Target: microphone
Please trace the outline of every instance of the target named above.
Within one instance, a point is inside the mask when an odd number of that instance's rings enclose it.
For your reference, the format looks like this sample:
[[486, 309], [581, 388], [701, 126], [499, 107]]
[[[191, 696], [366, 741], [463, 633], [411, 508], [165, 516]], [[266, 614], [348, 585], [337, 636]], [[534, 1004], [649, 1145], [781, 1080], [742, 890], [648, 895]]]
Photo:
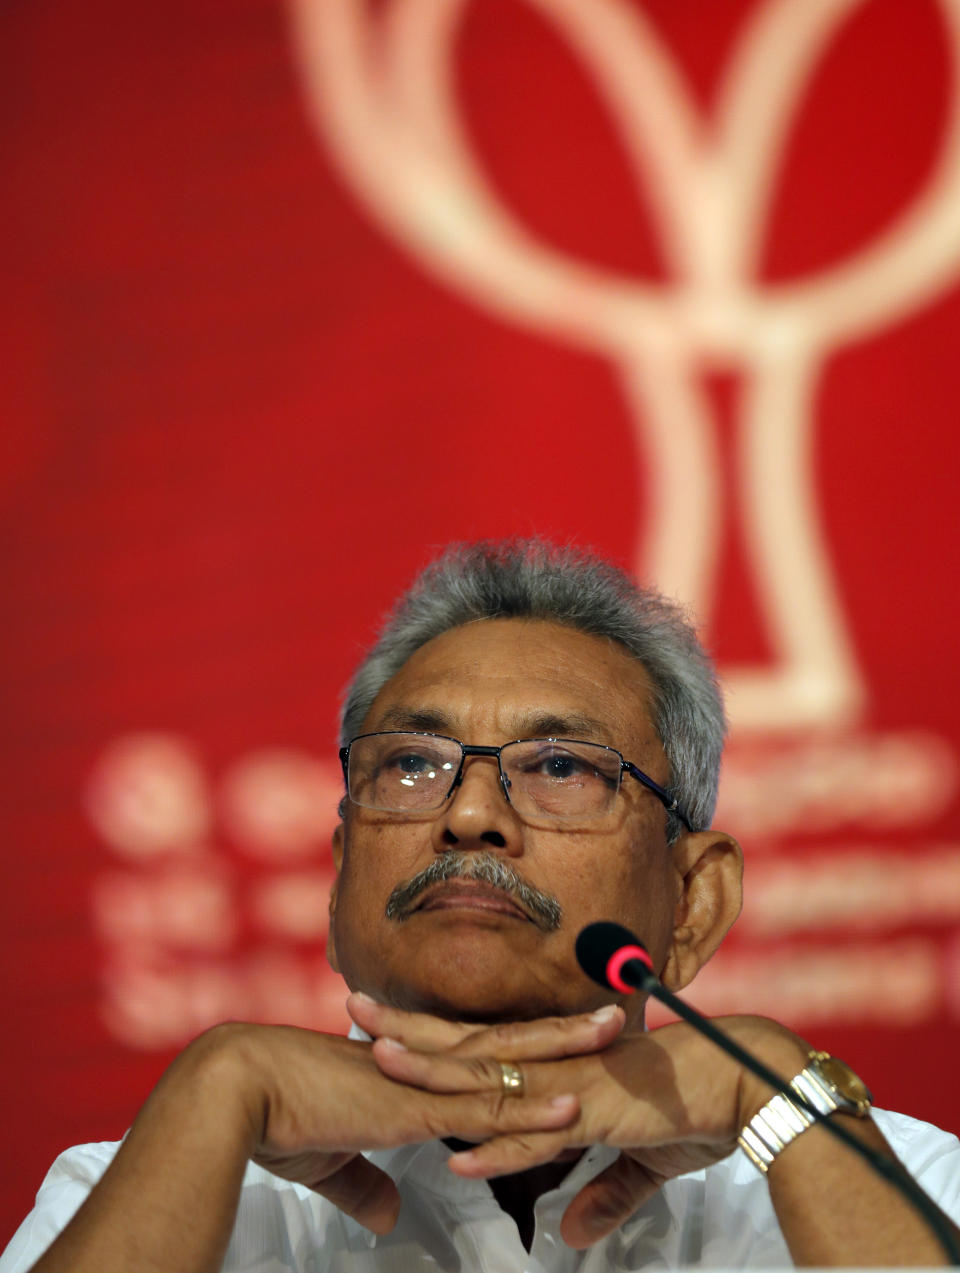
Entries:
[[844, 1127], [817, 1109], [792, 1088], [790, 1084], [696, 1010], [662, 985], [653, 968], [652, 959], [641, 941], [628, 928], [611, 921], [600, 921], [587, 925], [577, 936], [575, 947], [576, 957], [584, 973], [597, 983], [620, 994], [642, 991], [654, 997], [776, 1091], [785, 1095], [793, 1104], [802, 1108], [833, 1135], [862, 1157], [877, 1174], [897, 1188], [927, 1223], [952, 1265], [960, 1267], [960, 1251], [946, 1218], [898, 1161], [886, 1158], [856, 1138]]
[[600, 921], [587, 925], [576, 938], [575, 953], [582, 970], [593, 980], [620, 993], [632, 993], [638, 989], [653, 994], [654, 987], [660, 984], [654, 972], [652, 960], [642, 943], [627, 928], [612, 921]]

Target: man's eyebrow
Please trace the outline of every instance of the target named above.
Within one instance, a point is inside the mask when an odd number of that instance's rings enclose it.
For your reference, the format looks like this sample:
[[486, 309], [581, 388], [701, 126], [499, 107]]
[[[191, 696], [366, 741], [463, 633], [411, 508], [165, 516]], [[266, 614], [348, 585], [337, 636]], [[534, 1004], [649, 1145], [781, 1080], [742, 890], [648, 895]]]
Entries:
[[577, 712], [559, 713], [540, 711], [524, 715], [518, 722], [521, 737], [559, 737], [593, 739], [599, 740], [609, 738], [611, 732], [610, 726], [588, 715]]
[[377, 728], [381, 731], [386, 730], [394, 730], [448, 734], [452, 728], [450, 718], [437, 709], [396, 706], [387, 709], [379, 720]]
[[[610, 726], [586, 714], [577, 712], [561, 713], [542, 710], [533, 710], [516, 717], [513, 736], [518, 738], [551, 737], [579, 738], [608, 742], [611, 735]], [[378, 730], [394, 730], [437, 733], [457, 737], [457, 727], [451, 717], [438, 709], [395, 706], [386, 710], [377, 725]]]

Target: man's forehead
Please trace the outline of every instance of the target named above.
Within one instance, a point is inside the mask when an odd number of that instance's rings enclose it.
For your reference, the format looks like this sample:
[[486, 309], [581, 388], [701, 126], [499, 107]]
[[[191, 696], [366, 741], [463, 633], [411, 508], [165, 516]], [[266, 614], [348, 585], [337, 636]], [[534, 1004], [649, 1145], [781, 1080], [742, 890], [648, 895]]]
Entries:
[[382, 688], [365, 720], [364, 729], [405, 729], [454, 734], [478, 715], [489, 714], [492, 726], [505, 737], [565, 736], [611, 743], [628, 726], [649, 725], [650, 682], [642, 665], [625, 648], [610, 640], [544, 620], [492, 619], [451, 629], [421, 646]]
[[[610, 722], [574, 709], [569, 711], [548, 709], [536, 703], [528, 706], [516, 705], [509, 716], [516, 737], [571, 737], [605, 742], [610, 730]], [[458, 714], [444, 707], [434, 705], [397, 703], [386, 707], [378, 716], [377, 722], [380, 729], [439, 733], [444, 734], [459, 727]]]

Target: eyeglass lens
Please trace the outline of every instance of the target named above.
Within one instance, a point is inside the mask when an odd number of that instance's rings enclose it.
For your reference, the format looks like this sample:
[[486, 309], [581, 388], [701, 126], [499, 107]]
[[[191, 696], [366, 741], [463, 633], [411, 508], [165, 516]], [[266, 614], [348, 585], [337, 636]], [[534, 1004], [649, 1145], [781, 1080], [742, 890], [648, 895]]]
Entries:
[[[619, 787], [621, 768], [619, 753], [600, 745], [570, 740], [538, 739], [507, 743], [500, 751], [500, 763], [511, 803], [520, 814], [544, 815], [557, 818], [603, 815], [608, 810]], [[385, 811], [429, 811], [441, 807], [447, 797], [460, 766], [463, 753], [458, 741], [439, 736], [409, 733], [380, 733], [356, 738], [351, 745], [349, 764], [349, 791], [354, 803]]]

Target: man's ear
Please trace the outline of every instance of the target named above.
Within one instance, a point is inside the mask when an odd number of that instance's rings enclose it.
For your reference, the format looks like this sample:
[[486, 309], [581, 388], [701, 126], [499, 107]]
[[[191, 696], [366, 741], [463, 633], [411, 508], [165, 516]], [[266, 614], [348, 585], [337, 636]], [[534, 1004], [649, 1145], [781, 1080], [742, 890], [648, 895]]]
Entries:
[[742, 901], [742, 853], [737, 841], [722, 832], [711, 830], [685, 833], [671, 848], [682, 891], [676, 904], [672, 939], [660, 980], [670, 989], [676, 991], [689, 984], [718, 947], [740, 912]]
[[342, 819], [337, 825], [333, 833], [331, 845], [335, 877], [330, 893], [328, 910], [329, 914], [329, 924], [326, 945], [326, 952], [327, 960], [334, 972], [340, 971], [335, 948], [334, 929], [334, 921], [344, 845], [344, 823]]

